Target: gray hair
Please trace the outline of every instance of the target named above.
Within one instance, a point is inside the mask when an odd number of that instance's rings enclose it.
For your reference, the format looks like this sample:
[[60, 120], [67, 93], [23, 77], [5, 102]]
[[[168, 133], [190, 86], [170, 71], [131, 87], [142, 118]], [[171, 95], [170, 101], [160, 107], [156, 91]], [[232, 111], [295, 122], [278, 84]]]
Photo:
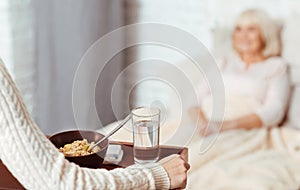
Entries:
[[[241, 13], [237, 19], [236, 24], [241, 23], [254, 24], [258, 26], [261, 32], [261, 37], [263, 41], [264, 45], [262, 52], [263, 56], [267, 58], [269, 57], [276, 56], [280, 56], [281, 54], [282, 48], [281, 35], [282, 25], [274, 20], [265, 12], [261, 10], [255, 9], [250, 9]], [[233, 48], [236, 50], [234, 46]]]

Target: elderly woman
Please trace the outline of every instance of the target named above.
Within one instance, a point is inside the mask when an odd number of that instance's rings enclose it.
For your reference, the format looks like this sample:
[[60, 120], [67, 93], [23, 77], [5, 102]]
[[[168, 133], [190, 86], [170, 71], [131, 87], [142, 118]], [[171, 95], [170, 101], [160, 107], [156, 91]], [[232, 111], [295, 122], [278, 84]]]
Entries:
[[[223, 77], [225, 89], [225, 120], [220, 131], [235, 129], [248, 129], [275, 126], [279, 124], [283, 119], [288, 102], [290, 87], [288, 71], [288, 66], [281, 56], [281, 48], [280, 27], [264, 12], [260, 10], [246, 10], [238, 18], [235, 25], [232, 36], [234, 55], [229, 56], [221, 61], [220, 67]], [[212, 100], [209, 95], [208, 91], [202, 90], [199, 98], [201, 102], [201, 107], [196, 109], [199, 114], [202, 126], [206, 126], [208, 119], [214, 120], [214, 118], [209, 118], [211, 112]], [[211, 134], [215, 131], [212, 126], [207, 128], [203, 127], [201, 133], [205, 135]]]
[[26, 189], [155, 189], [184, 188], [186, 184], [186, 175], [189, 166], [183, 158], [179, 155], [173, 155], [163, 160], [159, 163], [155, 163], [142, 166], [132, 166], [125, 169], [117, 169], [110, 171], [102, 169], [94, 169], [82, 168], [64, 159], [64, 155], [58, 151], [38, 128], [28, 113], [16, 87], [0, 59], [0, 158], [10, 171], [20, 182]]
[[[279, 124], [284, 116], [288, 101], [290, 85], [287, 65], [281, 57], [280, 31], [277, 25], [263, 12], [259, 10], [247, 10], [238, 17], [232, 36], [235, 55], [222, 60], [220, 67], [224, 82], [226, 98], [225, 113], [225, 120], [221, 129], [222, 133], [204, 138], [198, 138], [189, 145], [189, 156], [191, 167], [187, 189], [228, 189], [232, 190], [239, 189], [299, 189], [300, 185], [299, 139], [300, 135], [299, 131], [288, 127], [279, 127], [267, 128]], [[219, 119], [210, 114], [212, 102], [207, 90], [200, 90], [201, 108], [196, 110], [204, 123], [209, 119], [215, 121]], [[204, 126], [200, 133], [207, 135], [218, 132], [210, 125], [206, 130]]]

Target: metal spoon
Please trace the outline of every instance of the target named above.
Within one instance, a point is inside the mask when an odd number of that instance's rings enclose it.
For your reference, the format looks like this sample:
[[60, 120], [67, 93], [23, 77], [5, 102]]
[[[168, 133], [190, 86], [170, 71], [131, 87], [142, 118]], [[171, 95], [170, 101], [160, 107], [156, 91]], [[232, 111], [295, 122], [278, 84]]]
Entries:
[[94, 144], [89, 146], [88, 150], [86, 151], [90, 152], [98, 145], [100, 144], [105, 140], [116, 132], [121, 128], [130, 120], [131, 116], [131, 114], [130, 114], [124, 119], [123, 120], [114, 130], [113, 130], [104, 137], [98, 141]]

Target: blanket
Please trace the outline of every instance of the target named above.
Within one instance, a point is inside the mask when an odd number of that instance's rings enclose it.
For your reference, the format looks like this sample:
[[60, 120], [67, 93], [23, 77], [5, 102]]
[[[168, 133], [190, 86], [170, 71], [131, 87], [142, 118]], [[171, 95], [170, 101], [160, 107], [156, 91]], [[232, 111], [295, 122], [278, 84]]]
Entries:
[[[249, 130], [237, 130], [225, 131], [218, 135], [216, 141], [205, 152], [200, 154], [200, 149], [203, 144], [203, 138], [196, 135], [190, 143], [185, 144], [189, 149], [189, 160], [191, 167], [189, 172], [187, 189], [198, 190], [276, 190], [298, 190], [300, 186], [300, 130], [291, 128], [286, 126], [278, 128], [265, 128]], [[127, 125], [110, 138], [113, 140], [132, 142], [132, 132], [130, 129], [130, 124]], [[165, 141], [172, 133], [176, 129], [178, 121], [162, 127], [161, 140]], [[102, 132], [110, 132], [119, 122], [115, 122], [100, 131]], [[168, 144], [172, 146], [177, 144]], [[210, 136], [205, 138], [212, 138]]]
[[189, 153], [191, 168], [189, 173], [187, 189], [224, 190], [253, 190], [296, 190], [300, 188], [300, 130], [285, 127], [279, 128], [265, 128], [250, 130], [237, 130], [227, 131], [220, 134], [212, 146], [206, 152], [199, 154], [201, 143], [203, 139], [196, 138], [189, 146]]

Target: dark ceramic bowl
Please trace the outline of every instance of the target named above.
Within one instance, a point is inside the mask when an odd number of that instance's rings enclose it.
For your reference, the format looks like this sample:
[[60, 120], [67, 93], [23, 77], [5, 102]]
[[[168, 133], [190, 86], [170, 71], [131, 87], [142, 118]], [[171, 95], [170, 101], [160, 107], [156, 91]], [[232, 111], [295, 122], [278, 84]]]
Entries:
[[[75, 130], [73, 131], [68, 131], [59, 133], [54, 135], [49, 138], [50, 140], [58, 149], [66, 144], [72, 143], [76, 140], [80, 140], [87, 139], [88, 142], [96, 142], [102, 138], [104, 137], [104, 135], [93, 131]], [[81, 156], [65, 156], [65, 158], [71, 162], [75, 163], [82, 167], [95, 168], [100, 168], [104, 159], [107, 149], [109, 143], [107, 139], [104, 142], [99, 145], [100, 149], [101, 150], [96, 153], [90, 154], [91, 155]]]

